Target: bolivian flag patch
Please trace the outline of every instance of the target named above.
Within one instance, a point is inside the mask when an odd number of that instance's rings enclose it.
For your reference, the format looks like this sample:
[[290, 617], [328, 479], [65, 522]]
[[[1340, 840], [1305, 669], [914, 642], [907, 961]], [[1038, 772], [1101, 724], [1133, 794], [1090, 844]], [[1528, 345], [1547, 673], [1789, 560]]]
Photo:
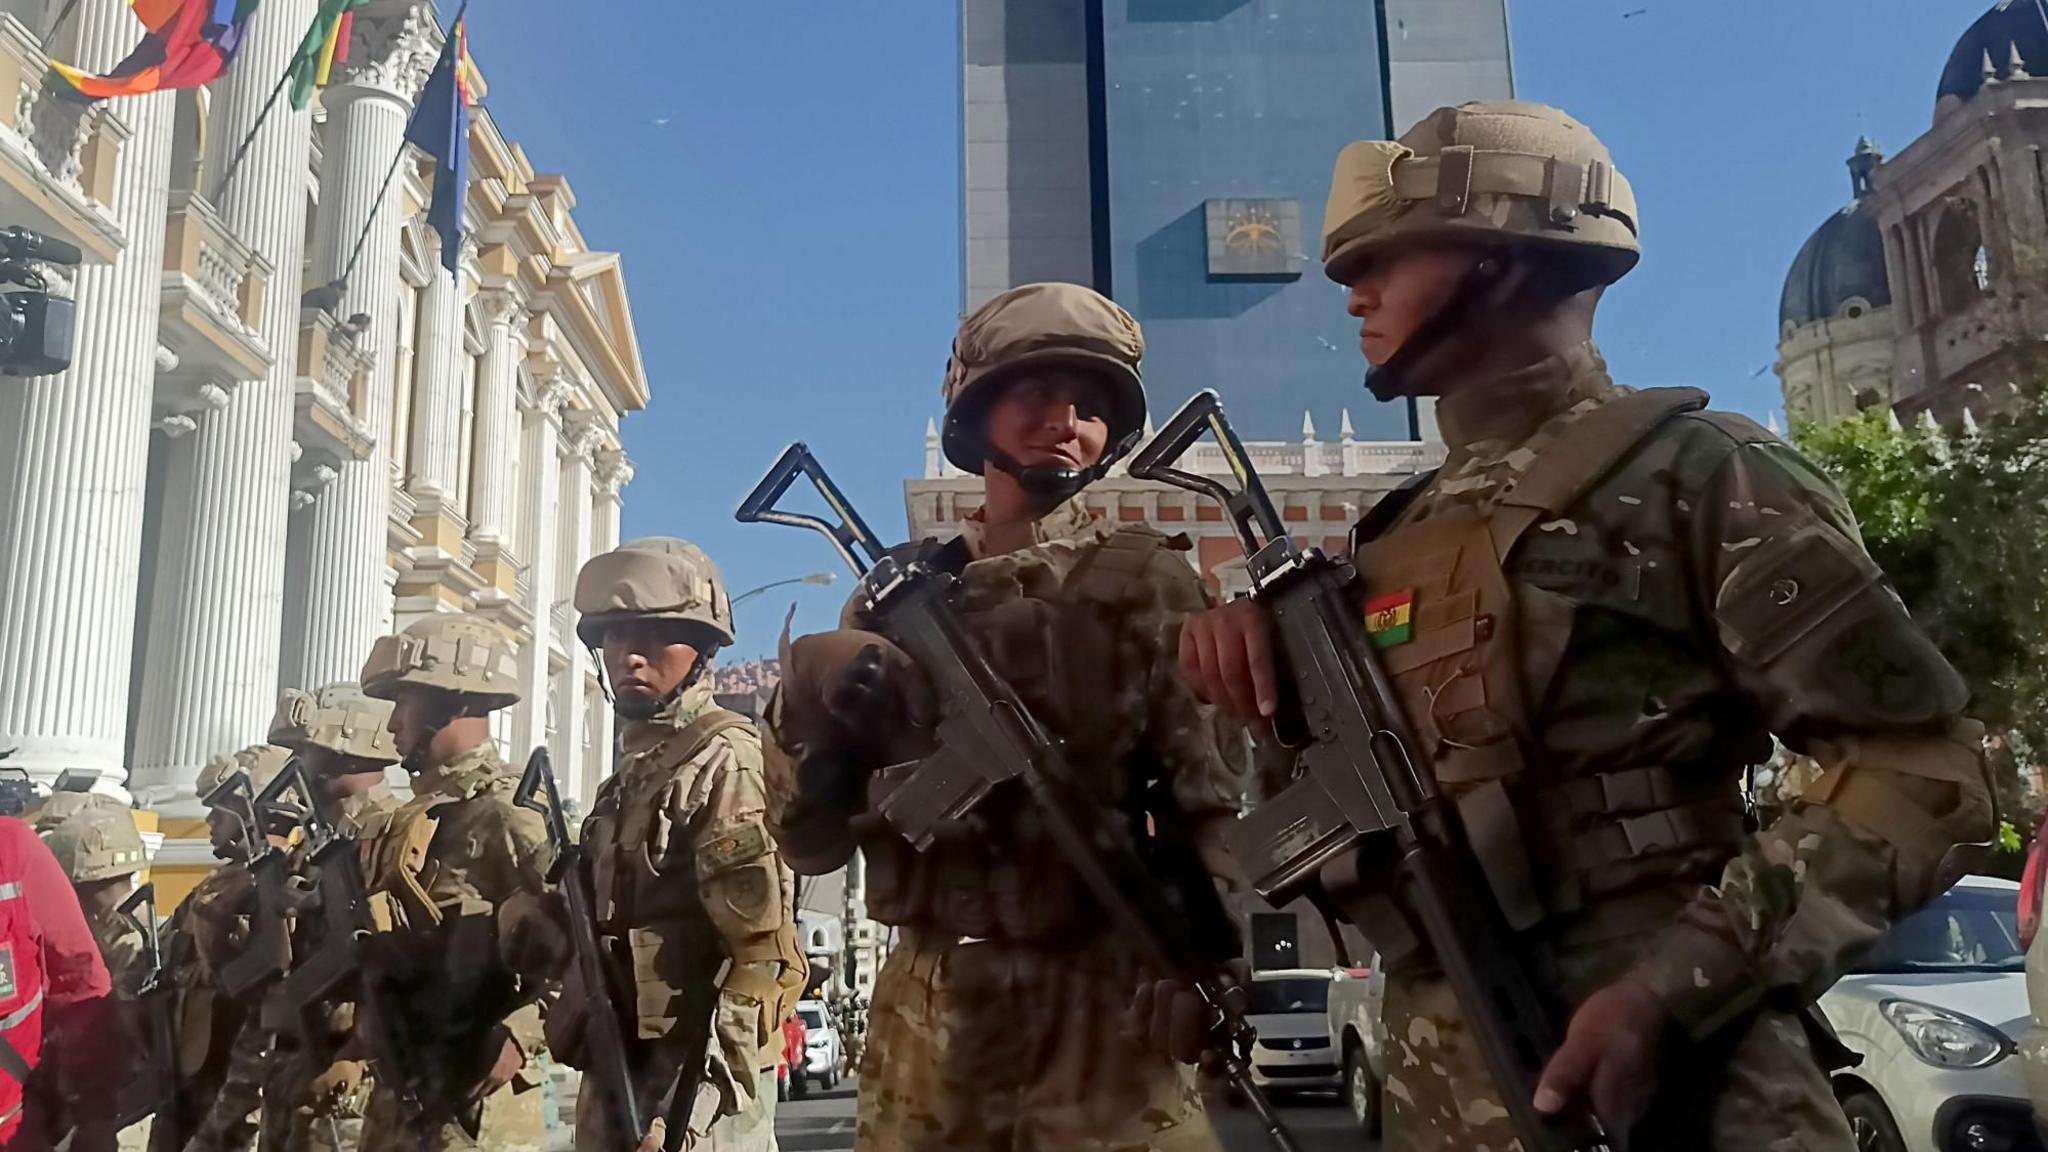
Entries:
[[1371, 641], [1376, 647], [1386, 649], [1412, 640], [1412, 613], [1414, 589], [1406, 589], [1369, 599], [1364, 606], [1365, 627]]

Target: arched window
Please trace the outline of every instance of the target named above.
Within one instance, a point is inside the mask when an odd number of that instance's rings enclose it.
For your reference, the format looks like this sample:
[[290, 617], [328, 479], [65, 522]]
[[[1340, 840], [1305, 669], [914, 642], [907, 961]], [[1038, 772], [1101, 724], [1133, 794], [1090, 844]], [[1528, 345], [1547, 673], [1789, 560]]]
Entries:
[[1988, 293], [1990, 284], [1988, 255], [1973, 209], [1965, 202], [1957, 202], [1944, 212], [1936, 228], [1934, 249], [1936, 278], [1942, 311], [1946, 313], [1957, 313]]

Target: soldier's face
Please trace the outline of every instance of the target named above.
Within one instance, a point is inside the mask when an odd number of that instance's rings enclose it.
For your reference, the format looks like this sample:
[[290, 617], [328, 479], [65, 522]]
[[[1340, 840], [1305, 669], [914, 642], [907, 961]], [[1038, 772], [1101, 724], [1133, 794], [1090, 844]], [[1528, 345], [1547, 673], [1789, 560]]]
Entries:
[[1447, 304], [1462, 278], [1482, 257], [1473, 250], [1450, 247], [1408, 249], [1373, 260], [1350, 287], [1347, 312], [1361, 321], [1361, 349], [1367, 361], [1375, 367], [1386, 365], [1416, 331]]
[[436, 734], [446, 725], [453, 715], [447, 703], [438, 693], [415, 686], [406, 686], [395, 695], [393, 712], [386, 729], [393, 735], [396, 747], [408, 766], [414, 770], [428, 762], [429, 749]]
[[1101, 460], [1108, 438], [1107, 410], [1100, 385], [1084, 376], [1066, 372], [1046, 372], [1021, 377], [1004, 390], [988, 408], [985, 434], [989, 444], [1025, 467], [1061, 467], [1083, 470]]
[[209, 808], [206, 815], [210, 841], [215, 857], [225, 860], [238, 860], [244, 857], [239, 841], [242, 833], [242, 822], [230, 813], [218, 808]]
[[614, 692], [615, 710], [626, 719], [645, 719], [656, 714], [670, 694], [686, 680], [698, 661], [699, 651], [685, 641], [672, 622], [656, 620], [614, 622], [606, 627], [601, 650], [607, 676]]

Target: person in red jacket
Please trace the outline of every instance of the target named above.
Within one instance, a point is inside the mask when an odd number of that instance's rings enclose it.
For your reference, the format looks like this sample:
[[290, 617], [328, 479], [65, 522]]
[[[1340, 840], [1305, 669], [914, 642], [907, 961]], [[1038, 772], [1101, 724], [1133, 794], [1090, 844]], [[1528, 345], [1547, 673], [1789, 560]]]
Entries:
[[[12, 1152], [41, 1152], [52, 1145], [64, 1113], [63, 1100], [110, 1099], [127, 1070], [125, 1025], [111, 996], [111, 981], [74, 890], [55, 857], [29, 825], [10, 815], [0, 815], [0, 1148]], [[81, 1128], [73, 1135], [73, 1149], [113, 1148], [113, 1132], [98, 1133]], [[0, 792], [26, 794], [27, 780], [17, 772], [17, 780], [0, 780]]]

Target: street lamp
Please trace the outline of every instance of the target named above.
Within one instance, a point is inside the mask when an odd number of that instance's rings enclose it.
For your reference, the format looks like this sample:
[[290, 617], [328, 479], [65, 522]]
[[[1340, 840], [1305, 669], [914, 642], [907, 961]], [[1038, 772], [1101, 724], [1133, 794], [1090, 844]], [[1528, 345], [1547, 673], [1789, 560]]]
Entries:
[[836, 582], [837, 572], [827, 570], [814, 573], [805, 576], [780, 580], [748, 590], [730, 599], [729, 607], [735, 609], [744, 601], [772, 589], [795, 584], [807, 584], [821, 586], [828, 586]]

